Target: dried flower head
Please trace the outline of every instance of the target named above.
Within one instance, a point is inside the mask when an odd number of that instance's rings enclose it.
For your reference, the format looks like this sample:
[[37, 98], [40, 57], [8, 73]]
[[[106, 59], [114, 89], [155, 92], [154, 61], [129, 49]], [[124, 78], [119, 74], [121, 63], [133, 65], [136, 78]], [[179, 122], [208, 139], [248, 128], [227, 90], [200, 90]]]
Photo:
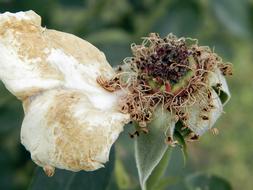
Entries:
[[[138, 124], [140, 130], [146, 132], [150, 130], [147, 125], [153, 118], [152, 116], [158, 105], [162, 105], [163, 111], [168, 111], [174, 114], [175, 121], [180, 123], [180, 129], [186, 138], [193, 140], [204, 133], [206, 130], [211, 128], [216, 120], [222, 112], [223, 106], [229, 99], [229, 93], [224, 76], [232, 74], [231, 68], [231, 64], [222, 62], [224, 61], [208, 47], [199, 46], [196, 40], [185, 38], [178, 38], [171, 34], [162, 39], [158, 34], [152, 33], [139, 45], [133, 44], [131, 47], [133, 56], [125, 59], [123, 64], [116, 69], [116, 75], [110, 80], [102, 80], [102, 77], [98, 78], [98, 82], [106, 89], [111, 91], [116, 90], [123, 90], [127, 94], [121, 98], [120, 104], [122, 113], [129, 113], [132, 120]], [[173, 145], [173, 132], [169, 138]]]

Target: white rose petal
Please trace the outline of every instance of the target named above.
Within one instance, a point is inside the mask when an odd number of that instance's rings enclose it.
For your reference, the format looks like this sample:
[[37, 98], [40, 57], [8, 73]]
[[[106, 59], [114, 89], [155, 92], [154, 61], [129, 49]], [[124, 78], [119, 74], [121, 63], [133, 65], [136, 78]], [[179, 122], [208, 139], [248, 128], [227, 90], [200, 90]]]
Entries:
[[[201, 105], [201, 102], [197, 102], [192, 106], [188, 109], [189, 113], [189, 119], [187, 124], [192, 131], [198, 135], [202, 135], [207, 131], [212, 128], [217, 119], [219, 118], [223, 111], [223, 107], [221, 102], [218, 96], [214, 90], [211, 90], [211, 100], [210, 104], [212, 104], [213, 108], [209, 108], [211, 109], [207, 111], [202, 110], [205, 108]], [[205, 116], [209, 119], [203, 119], [203, 118]]]
[[61, 89], [53, 89], [45, 92], [37, 96], [31, 101], [22, 125], [21, 136], [21, 141], [30, 152], [33, 160], [39, 165], [43, 167], [48, 165], [60, 168], [74, 171], [85, 170], [87, 171], [97, 169], [104, 166], [102, 164], [108, 161], [110, 148], [117, 138], [119, 134], [123, 129], [123, 125], [128, 121], [128, 117], [112, 109], [105, 111], [94, 107], [85, 94], [77, 90]]
[[223, 106], [228, 102], [231, 97], [231, 95], [225, 78], [222, 74], [219, 68], [217, 68], [214, 73], [210, 73], [209, 78], [209, 85], [215, 87], [217, 87], [218, 84], [219, 86], [217, 90], [220, 92], [218, 92], [222, 102]]
[[125, 123], [129, 122], [129, 115], [121, 113], [117, 111], [117, 101], [121, 93], [109, 93], [97, 84], [96, 78], [101, 75], [109, 77], [114, 76], [114, 71], [108, 63], [103, 53], [86, 41], [79, 38], [73, 35], [53, 30], [49, 30], [41, 27], [41, 17], [32, 11], [27, 12], [11, 13], [0, 14], [0, 78], [4, 83], [7, 89], [23, 102], [23, 106], [25, 111], [25, 117], [22, 126], [21, 138], [24, 145], [31, 153], [32, 158], [36, 163], [44, 168], [48, 175], [52, 175], [54, 167], [66, 169], [74, 171], [85, 170], [94, 170], [100, 168], [108, 159], [109, 152], [112, 145], [115, 141], [122, 130]]

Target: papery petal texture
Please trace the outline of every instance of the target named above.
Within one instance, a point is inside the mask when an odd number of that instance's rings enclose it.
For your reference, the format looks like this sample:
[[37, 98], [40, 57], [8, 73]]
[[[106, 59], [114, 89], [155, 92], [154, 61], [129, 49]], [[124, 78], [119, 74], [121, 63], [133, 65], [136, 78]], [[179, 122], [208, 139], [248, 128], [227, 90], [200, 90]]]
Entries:
[[[188, 112], [189, 110], [189, 120], [187, 121], [187, 125], [193, 132], [199, 136], [203, 135], [205, 132], [212, 128], [215, 123], [217, 120], [221, 115], [223, 111], [223, 107], [218, 95], [216, 93], [214, 90], [211, 90], [211, 101], [212, 107], [210, 110], [206, 111], [205, 111], [201, 101], [200, 102], [196, 102], [193, 106], [189, 107]], [[206, 119], [203, 118], [206, 117]]]
[[32, 159], [49, 173], [48, 168], [52, 170], [55, 167], [76, 171], [83, 170], [94, 170], [100, 168], [108, 160], [110, 148], [115, 141], [122, 130], [125, 123], [129, 122], [129, 115], [120, 113], [117, 107], [117, 101], [122, 92], [112, 93], [108, 92], [98, 85], [96, 81], [98, 76], [110, 77], [114, 75], [114, 71], [108, 63], [103, 53], [91, 44], [73, 35], [41, 27], [41, 17], [32, 11], [20, 12], [15, 14], [9, 13], [0, 14], [0, 77], [7, 89], [19, 99], [23, 101], [25, 116], [22, 126], [21, 135], [22, 144], [31, 152]]
[[[216, 89], [219, 96], [222, 102], [223, 106], [228, 102], [231, 97], [231, 96], [226, 80], [224, 76], [221, 72], [219, 68], [216, 68], [215, 72], [211, 73], [210, 72], [209, 81], [209, 85]], [[216, 86], [218, 85], [219, 87]]]
[[57, 89], [47, 91], [35, 97], [26, 111], [26, 115], [22, 125], [21, 136], [21, 141], [31, 153], [32, 159], [39, 165], [43, 167], [47, 165], [53, 166], [74, 171], [85, 170], [92, 170], [103, 167], [103, 163], [107, 162], [109, 157], [110, 148], [117, 138], [119, 134], [123, 129], [124, 122], [128, 119], [123, 120], [122, 114], [112, 109], [105, 111], [94, 107], [85, 94], [77, 90], [61, 89]]

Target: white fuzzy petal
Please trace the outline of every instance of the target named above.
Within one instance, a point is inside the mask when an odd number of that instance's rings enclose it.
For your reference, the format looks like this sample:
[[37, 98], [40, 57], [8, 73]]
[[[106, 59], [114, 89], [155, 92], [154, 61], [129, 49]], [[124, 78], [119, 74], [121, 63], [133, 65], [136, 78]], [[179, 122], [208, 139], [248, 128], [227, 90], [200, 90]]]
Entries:
[[114, 71], [108, 63], [103, 53], [91, 44], [73, 35], [53, 30], [49, 30], [41, 27], [41, 17], [32, 11], [27, 12], [20, 12], [15, 14], [9, 13], [0, 14], [0, 78], [8, 89], [16, 96], [23, 101], [23, 105], [25, 112], [25, 116], [22, 127], [21, 136], [22, 142], [31, 153], [32, 158], [36, 163], [44, 168], [48, 175], [52, 175], [53, 167], [57, 167], [74, 171], [85, 170], [94, 170], [101, 167], [108, 159], [110, 148], [115, 141], [122, 130], [125, 123], [129, 122], [129, 115], [120, 113], [117, 109], [117, 103], [120, 93], [109, 93], [97, 84], [96, 78], [101, 75], [108, 77], [114, 75]]
[[215, 87], [220, 84], [220, 86], [218, 90], [218, 93], [223, 105], [225, 105], [229, 100], [231, 96], [226, 80], [224, 76], [221, 72], [220, 69], [217, 68], [214, 73], [210, 73], [209, 78], [209, 85]]
[[43, 167], [50, 166], [74, 171], [85, 170], [94, 170], [104, 166], [103, 164], [108, 161], [110, 149], [112, 145], [118, 137], [119, 133], [123, 130], [123, 125], [129, 121], [129, 117], [113, 109], [101, 110], [94, 107], [85, 94], [75, 90], [57, 89], [47, 91], [36, 97], [30, 104], [25, 116], [22, 126], [21, 137], [21, 142], [31, 153], [32, 158], [34, 162]]
[[[221, 102], [218, 96], [214, 90], [211, 90], [211, 97], [212, 101], [210, 103], [214, 106], [208, 111], [204, 111], [203, 108], [205, 108], [198, 103], [200, 102], [197, 102], [192, 106], [189, 108], [189, 116], [188, 125], [191, 130], [198, 135], [202, 135], [207, 131], [212, 128], [217, 119], [219, 118], [222, 113], [223, 109], [222, 103]], [[208, 117], [208, 120], [205, 120], [201, 117], [205, 116]]]
[[[73, 35], [53, 30], [46, 29], [40, 26], [41, 19], [37, 14], [32, 11], [27, 12], [20, 12], [15, 14], [9, 13], [0, 14], [0, 78], [9, 90], [20, 99], [24, 99], [29, 96], [36, 94], [43, 91], [61, 86], [64, 86], [68, 88], [83, 89], [92, 92], [102, 91], [95, 79], [100, 75], [111, 76], [113, 75], [113, 70], [107, 62], [104, 54], [91, 44]], [[90, 88], [91, 84], [95, 88]]]
[[0, 14], [0, 78], [11, 92], [19, 98], [22, 99], [46, 89], [53, 88], [62, 84], [63, 75], [52, 66], [45, 63], [43, 50], [46, 46], [46, 39], [41, 39], [40, 34], [42, 29], [40, 26], [40, 17], [30, 10], [29, 12], [20, 12], [16, 14], [8, 13]]

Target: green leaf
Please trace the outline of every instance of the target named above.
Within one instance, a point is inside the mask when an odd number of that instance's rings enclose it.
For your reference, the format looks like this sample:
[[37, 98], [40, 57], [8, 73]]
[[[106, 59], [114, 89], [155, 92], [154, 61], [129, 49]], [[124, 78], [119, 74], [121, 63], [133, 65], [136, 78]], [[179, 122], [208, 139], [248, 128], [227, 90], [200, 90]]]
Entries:
[[218, 176], [207, 174], [199, 173], [197, 174], [191, 175], [187, 177], [185, 181], [186, 183], [187, 188], [190, 190], [232, 190], [232, 188], [229, 182], [225, 179]]
[[169, 176], [165, 177], [158, 181], [157, 185], [154, 187], [154, 190], [164, 190], [168, 188], [170, 186], [176, 184], [180, 181], [180, 178], [179, 177], [171, 176], [167, 177]]
[[165, 173], [168, 165], [169, 163], [170, 158], [171, 154], [171, 148], [167, 148], [167, 150], [164, 155], [160, 162], [159, 163], [155, 168], [148, 179], [146, 183], [147, 185], [147, 189], [149, 190], [153, 190], [157, 189], [156, 186], [158, 184]]
[[175, 140], [177, 140], [179, 145], [182, 147], [180, 147], [181, 149], [183, 154], [184, 164], [185, 166], [187, 158], [188, 157], [187, 152], [187, 148], [184, 138], [180, 132], [176, 130], [174, 134]]
[[116, 159], [115, 166], [115, 177], [117, 182], [117, 186], [118, 185], [120, 189], [129, 189], [131, 185], [130, 179], [128, 173], [127, 173], [121, 160], [120, 159]]
[[110, 162], [105, 165], [105, 168], [100, 169], [95, 171], [88, 172], [82, 171], [78, 172], [74, 172], [63, 170], [56, 170], [56, 172], [54, 176], [50, 178], [46, 176], [41, 168], [37, 168], [35, 172], [35, 175], [31, 185], [29, 189], [32, 190], [70, 190], [74, 189], [77, 190], [81, 189], [98, 190], [105, 190], [106, 188], [109, 184], [111, 177], [113, 173], [115, 157], [115, 154], [114, 149], [111, 153], [110, 158]]
[[140, 183], [142, 190], [146, 190], [146, 183], [148, 179], [152, 172], [159, 163], [163, 157], [163, 156], [168, 148], [168, 146], [165, 142], [166, 134], [168, 130], [171, 133], [173, 133], [175, 125], [175, 122], [171, 113], [161, 108], [157, 108], [155, 112], [154, 118], [152, 122], [148, 126], [149, 130], [149, 134], [142, 134], [136, 139], [135, 144], [135, 155], [136, 161], [139, 177]]

